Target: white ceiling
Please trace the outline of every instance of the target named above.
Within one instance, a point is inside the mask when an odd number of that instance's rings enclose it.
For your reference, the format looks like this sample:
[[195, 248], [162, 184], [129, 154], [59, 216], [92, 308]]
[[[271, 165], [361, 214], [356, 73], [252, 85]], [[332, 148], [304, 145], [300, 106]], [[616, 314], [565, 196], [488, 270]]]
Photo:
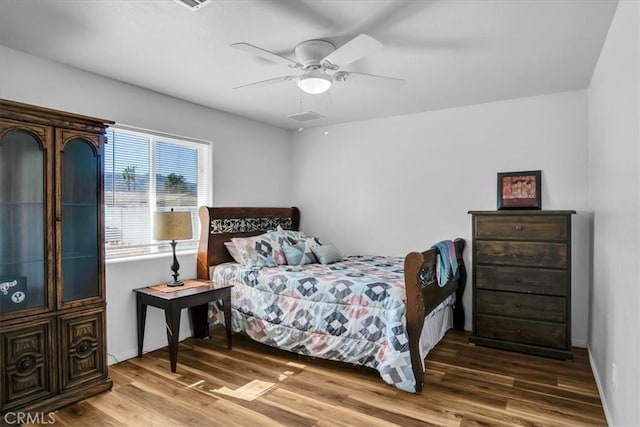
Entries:
[[[329, 124], [398, 115], [587, 87], [617, 4], [615, 0], [413, 0], [409, 1], [359, 0], [215, 0], [195, 13], [170, 0], [0, 0], [0, 44], [5, 46], [216, 109], [223, 110], [288, 129], [297, 129], [301, 123], [285, 116], [308, 109], [328, 116]], [[327, 95], [303, 95], [293, 81], [262, 87], [231, 89], [247, 83], [300, 72], [229, 47], [231, 43], [246, 42], [292, 58], [294, 45], [308, 39], [326, 39], [339, 46], [363, 32], [382, 42], [386, 47], [344, 68], [349, 70], [402, 78], [408, 81], [399, 91], [335, 82]], [[325, 124], [324, 119], [304, 123], [305, 127]]]

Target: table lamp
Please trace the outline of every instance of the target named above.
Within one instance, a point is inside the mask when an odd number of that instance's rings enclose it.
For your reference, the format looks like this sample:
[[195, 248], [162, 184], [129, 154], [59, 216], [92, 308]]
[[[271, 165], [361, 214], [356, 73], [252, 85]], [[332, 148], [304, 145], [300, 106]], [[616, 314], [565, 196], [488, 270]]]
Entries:
[[167, 283], [168, 286], [182, 286], [184, 281], [178, 280], [178, 276], [179, 264], [176, 255], [176, 240], [192, 239], [192, 235], [191, 212], [175, 212], [171, 207], [171, 211], [155, 212], [154, 219], [154, 231], [153, 235], [155, 240], [171, 240], [173, 256], [173, 261], [171, 267], [173, 280]]

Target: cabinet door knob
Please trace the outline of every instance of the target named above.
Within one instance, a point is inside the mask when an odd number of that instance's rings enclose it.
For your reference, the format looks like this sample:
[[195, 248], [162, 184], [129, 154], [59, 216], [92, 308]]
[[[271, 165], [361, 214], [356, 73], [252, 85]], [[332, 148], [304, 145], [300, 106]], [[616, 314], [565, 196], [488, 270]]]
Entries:
[[57, 222], [61, 222], [62, 221], [62, 217], [60, 216], [58, 216], [55, 218]]
[[514, 225], [514, 228], [516, 231], [520, 231], [524, 229], [524, 227], [520, 225], [516, 225], [515, 227]]
[[521, 304], [519, 303], [517, 303], [515, 304], [516, 308], [520, 308], [521, 306]]
[[518, 327], [515, 332], [519, 335], [521, 332], [521, 331]]

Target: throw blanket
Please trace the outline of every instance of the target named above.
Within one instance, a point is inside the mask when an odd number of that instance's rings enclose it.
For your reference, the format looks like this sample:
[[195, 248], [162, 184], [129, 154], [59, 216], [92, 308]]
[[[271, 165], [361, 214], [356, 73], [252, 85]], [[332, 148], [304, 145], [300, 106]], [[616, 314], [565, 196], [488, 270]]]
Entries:
[[455, 280], [459, 279], [459, 273], [454, 242], [450, 240], [444, 240], [433, 245], [432, 247], [437, 249], [438, 252], [436, 274], [437, 274], [438, 284], [442, 287], [451, 280]]

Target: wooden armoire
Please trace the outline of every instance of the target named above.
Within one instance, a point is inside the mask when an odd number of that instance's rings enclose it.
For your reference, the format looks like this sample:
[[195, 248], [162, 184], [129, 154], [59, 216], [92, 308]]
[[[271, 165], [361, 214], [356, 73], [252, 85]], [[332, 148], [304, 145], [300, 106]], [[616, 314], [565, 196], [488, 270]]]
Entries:
[[49, 411], [107, 390], [113, 386], [107, 371], [103, 221], [103, 152], [105, 128], [114, 122], [0, 99], [0, 413]]

